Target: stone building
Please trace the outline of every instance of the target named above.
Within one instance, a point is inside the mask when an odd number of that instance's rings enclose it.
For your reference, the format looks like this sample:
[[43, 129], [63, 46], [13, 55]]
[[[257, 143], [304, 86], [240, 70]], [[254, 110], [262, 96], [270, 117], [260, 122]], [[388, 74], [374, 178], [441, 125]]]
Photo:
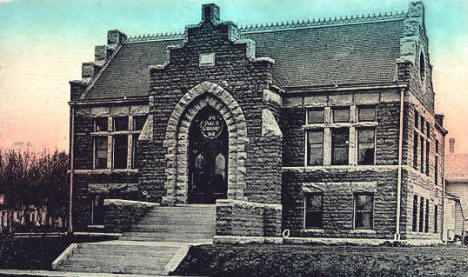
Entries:
[[[70, 119], [71, 125], [71, 204], [73, 231], [85, 231], [103, 227], [113, 230], [126, 230], [143, 216], [142, 203], [158, 203], [162, 206], [176, 207], [197, 204], [216, 205], [216, 237], [280, 237], [283, 232], [291, 237], [371, 238], [387, 240], [440, 239], [443, 222], [444, 129], [441, 115], [435, 114], [431, 64], [424, 21], [424, 8], [421, 2], [411, 3], [407, 12], [238, 27], [234, 22], [221, 21], [219, 7], [213, 4], [203, 5], [201, 23], [187, 26], [184, 33], [130, 37], [117, 30], [108, 31], [108, 44], [95, 47], [95, 61], [83, 63], [81, 80], [71, 81]], [[125, 205], [115, 212], [115, 199], [129, 200]]]

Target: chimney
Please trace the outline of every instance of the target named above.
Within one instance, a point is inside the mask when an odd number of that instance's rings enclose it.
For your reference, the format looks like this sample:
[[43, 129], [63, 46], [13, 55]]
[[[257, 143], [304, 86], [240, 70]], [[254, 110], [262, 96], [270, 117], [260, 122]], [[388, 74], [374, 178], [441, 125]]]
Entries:
[[210, 21], [215, 24], [219, 23], [220, 21], [220, 11], [219, 7], [215, 4], [211, 3], [213, 4], [206, 4], [202, 5], [202, 21], [205, 22]]
[[454, 154], [455, 150], [455, 138], [450, 138], [449, 141], [449, 152], [450, 154]]

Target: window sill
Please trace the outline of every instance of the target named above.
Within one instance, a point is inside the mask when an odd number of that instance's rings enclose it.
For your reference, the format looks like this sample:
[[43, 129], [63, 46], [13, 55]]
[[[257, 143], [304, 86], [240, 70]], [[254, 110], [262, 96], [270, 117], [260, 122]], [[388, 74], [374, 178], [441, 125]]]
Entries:
[[376, 231], [372, 229], [354, 229], [350, 231], [350, 233], [357, 234], [376, 234]]
[[100, 229], [104, 229], [106, 227], [103, 225], [87, 225], [88, 228]]
[[308, 229], [302, 229], [302, 232], [305, 233], [323, 233], [325, 232], [324, 229], [316, 228], [312, 228]]

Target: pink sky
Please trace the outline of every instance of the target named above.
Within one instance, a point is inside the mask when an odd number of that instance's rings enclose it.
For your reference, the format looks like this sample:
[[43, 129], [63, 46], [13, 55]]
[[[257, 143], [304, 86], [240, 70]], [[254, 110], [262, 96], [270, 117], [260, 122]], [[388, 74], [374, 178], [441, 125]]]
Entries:
[[[254, 2], [247, 0], [223, 1], [197, 1], [193, 0], [157, 1], [140, 0], [137, 5], [132, 1], [121, 0], [117, 1], [104, 0], [96, 1], [34, 1], [22, 0], [0, 1], [0, 146], [5, 147], [29, 143], [36, 149], [48, 148], [68, 151], [69, 93], [68, 80], [80, 79], [82, 62], [94, 60], [94, 46], [105, 44], [108, 29], [119, 29], [130, 35], [183, 30], [185, 25], [199, 22], [201, 2], [216, 2], [221, 8], [221, 19], [234, 21], [240, 25], [302, 19], [322, 18], [330, 16], [353, 15], [383, 11], [407, 10], [407, 0], [335, 0], [332, 4], [325, 0], [310, 1], [306, 0], [276, 1], [259, 0]], [[433, 82], [436, 94], [436, 112], [446, 114], [445, 125], [450, 137], [457, 138], [456, 151], [468, 153], [468, 92], [468, 34], [465, 29], [468, 24], [468, 0], [432, 0], [426, 2], [426, 22], [430, 45], [429, 53], [434, 70]]]

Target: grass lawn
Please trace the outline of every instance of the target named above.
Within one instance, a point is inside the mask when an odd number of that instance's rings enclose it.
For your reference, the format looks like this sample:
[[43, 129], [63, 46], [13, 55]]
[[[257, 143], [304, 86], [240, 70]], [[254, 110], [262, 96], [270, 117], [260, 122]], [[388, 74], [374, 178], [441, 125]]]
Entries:
[[178, 275], [238, 276], [324, 276], [336, 277], [345, 276], [456, 276], [468, 276], [468, 248], [460, 246], [404, 247], [343, 246], [271, 245], [255, 244], [239, 245], [204, 245], [191, 247], [187, 256], [173, 274]]

